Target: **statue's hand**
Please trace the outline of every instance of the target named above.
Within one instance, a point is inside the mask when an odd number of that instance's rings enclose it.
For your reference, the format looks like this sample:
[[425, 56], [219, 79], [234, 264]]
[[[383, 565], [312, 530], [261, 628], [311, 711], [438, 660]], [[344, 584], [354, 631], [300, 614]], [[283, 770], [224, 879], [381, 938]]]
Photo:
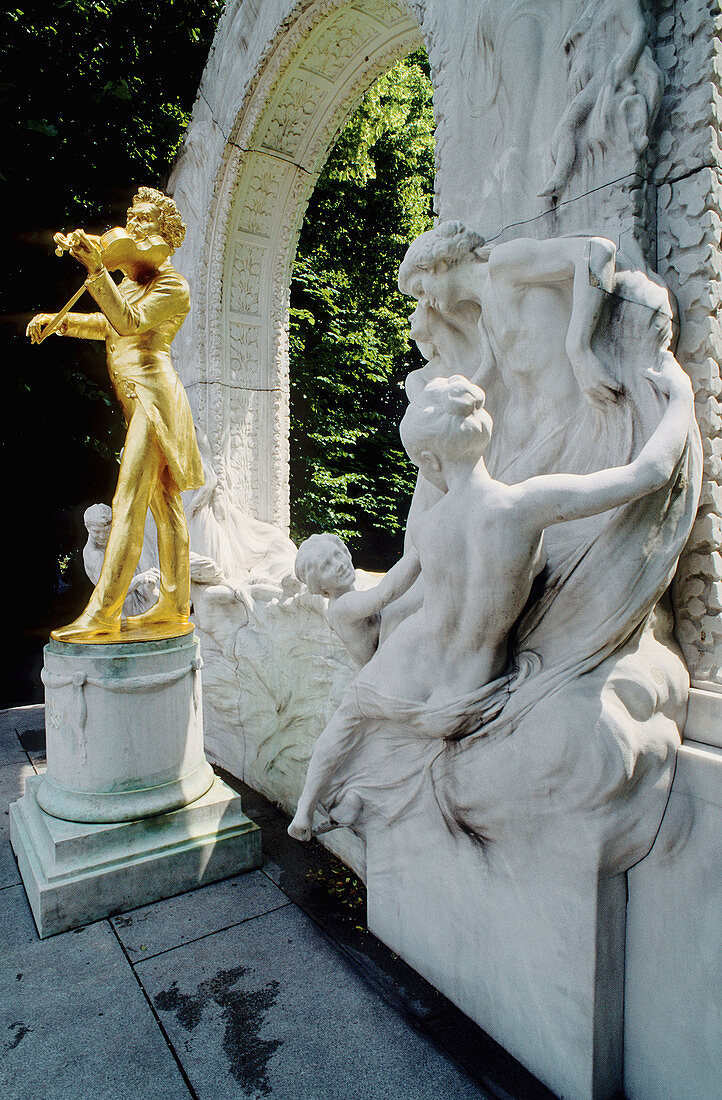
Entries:
[[670, 399], [674, 397], [684, 397], [693, 405], [694, 395], [689, 377], [670, 352], [663, 352], [656, 367], [645, 371], [646, 376], [661, 394]]
[[71, 254], [87, 269], [90, 274], [97, 274], [102, 268], [102, 256], [99, 246], [81, 229], [77, 229], [67, 237]]
[[575, 376], [587, 400], [594, 408], [603, 409], [616, 400], [621, 388], [620, 384], [610, 376], [597, 356], [589, 349], [585, 354], [577, 353], [572, 361]]
[[26, 330], [26, 334], [30, 339], [32, 343], [38, 343], [40, 338], [41, 331], [45, 326], [52, 319], [50, 314], [41, 313], [34, 316], [27, 326]]

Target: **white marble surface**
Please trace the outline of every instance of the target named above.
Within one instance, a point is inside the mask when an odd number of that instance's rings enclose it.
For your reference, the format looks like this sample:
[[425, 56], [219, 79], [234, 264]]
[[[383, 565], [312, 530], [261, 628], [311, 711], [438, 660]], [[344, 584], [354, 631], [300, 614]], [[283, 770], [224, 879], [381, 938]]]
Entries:
[[310, 5], [281, 0], [247, 4], [235, 1], [225, 6], [182, 153], [169, 183], [188, 224], [188, 248], [178, 253], [178, 264], [193, 288], [192, 312], [175, 345], [179, 372], [189, 392], [196, 424], [206, 433], [218, 482], [213, 509], [219, 516], [233, 505], [256, 519], [287, 530], [289, 520], [288, 441], [288, 289], [298, 233], [307, 201], [339, 130], [368, 87], [397, 60], [423, 42], [417, 16], [405, 5], [389, 0], [315, 0]]
[[[203, 677], [205, 750], [209, 758], [243, 780], [290, 813], [295, 810], [315, 740], [334, 711], [358, 665], [340, 639], [330, 629], [326, 619], [326, 600], [319, 595], [285, 590], [280, 584], [236, 584], [225, 582], [209, 585], [192, 584], [194, 619], [204, 653]], [[322, 838], [324, 843], [363, 876], [366, 867], [362, 842], [346, 830]], [[359, 575], [360, 587], [378, 578]]]
[[[112, 508], [106, 504], [98, 503], [89, 507], [84, 514], [84, 522], [88, 535], [82, 554], [85, 571], [93, 586], [98, 583], [109, 537], [112, 518]], [[122, 610], [123, 617], [140, 615], [154, 605], [158, 601], [160, 573], [156, 566], [147, 567], [142, 563], [143, 554], [131, 580]]]
[[[318, 800], [330, 810], [354, 782], [374, 790], [373, 765], [351, 762], [364, 756], [364, 723], [406, 725], [419, 736], [459, 740], [458, 751], [440, 757], [438, 782], [464, 803], [464, 823], [469, 828], [487, 739], [514, 728], [517, 741], [539, 727], [527, 713], [551, 692], [572, 685], [619, 650], [639, 631], [667, 585], [692, 524], [699, 491], [701, 451], [689, 382], [670, 353], [672, 311], [664, 289], [640, 271], [616, 271], [614, 246], [602, 239], [519, 240], [487, 249], [458, 223], [443, 223], [412, 246], [401, 270], [400, 285], [419, 300], [411, 331], [429, 362], [406, 381], [411, 403], [401, 426], [402, 441], [421, 474], [408, 522], [406, 557], [384, 579], [386, 605], [413, 587], [420, 596], [360, 674], [316, 751], [293, 831], [308, 836]], [[657, 753], [667, 780], [686, 700], [684, 673], [669, 636], [669, 623], [661, 613], [647, 628], [651, 648], [661, 647], [654, 676], [642, 655], [627, 654], [624, 677], [640, 683], [626, 687], [619, 676], [611, 689], [629, 713], [628, 723], [605, 716], [603, 728], [645, 772], [644, 758]], [[597, 760], [598, 809], [626, 788], [627, 777]], [[385, 604], [375, 593], [339, 595], [337, 607], [351, 598], [377, 613]], [[615, 560], [615, 580], [600, 592], [597, 563]], [[658, 745], [652, 750], [644, 722], [656, 713]], [[452, 366], [485, 385], [487, 395], [463, 377], [444, 379]], [[669, 377], [655, 388], [655, 371]], [[538, 576], [536, 599], [525, 607]]]
[[177, 639], [112, 645], [73, 645], [52, 641], [46, 646], [43, 676], [46, 693], [47, 772], [38, 795], [39, 804], [50, 814], [73, 821], [98, 822], [131, 820], [175, 809], [201, 796], [213, 782], [213, 772], [204, 757], [199, 642], [192, 634]]
[[720, 932], [722, 905], [722, 749], [685, 742], [678, 754], [677, 770], [670, 800], [660, 831], [651, 853], [628, 873], [629, 895], [627, 914], [625, 1016], [625, 1094], [632, 1100], [697, 1100], [722, 1096], [722, 952]]
[[[473, 5], [427, 0], [423, 25], [436, 78], [435, 90], [441, 124], [437, 133], [441, 217], [461, 217], [490, 238], [498, 236], [508, 225], [528, 222], [565, 201], [640, 171], [661, 98], [663, 78], [652, 53], [645, 9], [639, 0], [606, 0], [590, 3], [568, 0], [553, 6], [526, 3], [522, 0], [501, 4], [488, 0]], [[596, 232], [619, 214], [610, 203], [606, 211], [597, 208]]]
[[690, 693], [688, 709], [684, 732], [686, 740], [692, 741], [722, 749], [722, 692], [692, 687]]
[[295, 566], [296, 577], [305, 584], [309, 594], [322, 596], [327, 600], [325, 611], [329, 627], [341, 639], [357, 665], [365, 665], [375, 654], [383, 628], [382, 612], [389, 602], [399, 596], [399, 583], [391, 573], [384, 576], [357, 572], [347, 547], [336, 535], [325, 533], [311, 536], [300, 545]]
[[[719, 227], [719, 22], [712, 0], [660, 0], [652, 15], [638, 0], [567, 0], [561, 5], [423, 0], [397, 8], [385, 0], [346, 5], [335, 0], [227, 4], [174, 182], [179, 201], [187, 203], [195, 251], [179, 264], [194, 284], [193, 327], [187, 325], [181, 370], [205, 430], [218, 483], [211, 507], [220, 531], [230, 502], [283, 528], [287, 520], [287, 294], [296, 230], [330, 138], [363, 88], [422, 34], [430, 55], [437, 113], [437, 209], [495, 240], [579, 233], [613, 237], [624, 267], [651, 275], [644, 259], [655, 260], [678, 298], [682, 320], [678, 357], [693, 378], [704, 445], [703, 503], [674, 591], [678, 639], [701, 691], [722, 681], [718, 591], [721, 579], [718, 281], [721, 251]], [[524, 623], [551, 679], [531, 677], [514, 696], [522, 711], [514, 734], [451, 749], [433, 775], [446, 810], [462, 807], [459, 824], [495, 838], [510, 824], [509, 790], [530, 793], [539, 812], [568, 795], [570, 813], [593, 802], [597, 825], [582, 817], [573, 858], [607, 861], [607, 871], [622, 869], [644, 854], [662, 815], [688, 686], [665, 602], [659, 605], [640, 637], [634, 630], [663, 591], [689, 523], [690, 494], [671, 503], [650, 558], [642, 507], [633, 523], [559, 525], [546, 540], [551, 579], [541, 617]], [[653, 428], [660, 406], [646, 400], [638, 383], [651, 336], [632, 276], [611, 287], [590, 252], [589, 263], [547, 284], [506, 287], [495, 319], [491, 280], [460, 309], [422, 311], [432, 377], [436, 352], [469, 378], [480, 368], [495, 427], [489, 466], [495, 478], [513, 483], [540, 472], [584, 472], [630, 461]], [[234, 586], [232, 611], [205, 609], [219, 643], [214, 654], [212, 727], [241, 768], [289, 805], [326, 702], [351, 678], [352, 667], [315, 665], [300, 710], [289, 707], [274, 671], [262, 672], [263, 632], [286, 639], [277, 652], [289, 660], [293, 620], [253, 597], [250, 683], [268, 680], [247, 712], [240, 709], [246, 675]], [[323, 636], [319, 652], [328, 655], [325, 623], [299, 638], [301, 664]], [[574, 287], [589, 287], [581, 327], [568, 324]], [[709, 728], [705, 698], [693, 696], [689, 728]], [[643, 563], [633, 605], [624, 607], [624, 585], [632, 581], [631, 560]], [[292, 716], [307, 713], [317, 703], [306, 746]], [[646, 142], [659, 102], [660, 72], [667, 82], [652, 146]], [[421, 487], [413, 508], [420, 517], [436, 497]], [[478, 318], [483, 311], [491, 321], [481, 346]], [[599, 675], [596, 706], [584, 677]], [[513, 1047], [522, 1031], [515, 1025], [501, 1041]], [[271, 697], [283, 719], [271, 726]], [[550, 691], [564, 667], [572, 678]], [[375, 899], [393, 909], [394, 894]], [[564, 974], [570, 989], [580, 974]]]
[[468, 839], [454, 838], [435, 809], [432, 792], [427, 789], [412, 812], [390, 825], [380, 822], [370, 827], [368, 837], [368, 917], [370, 929], [464, 1011], [557, 1094], [571, 1100], [613, 1096], [621, 1081], [623, 973], [618, 961], [624, 950], [625, 877], [602, 878], [573, 871], [568, 856], [566, 829], [583, 827], [583, 820], [518, 819], [511, 844], [486, 855]]
[[[693, 379], [705, 444], [705, 487], [700, 515], [674, 591], [679, 640], [696, 683], [722, 684], [722, 635], [719, 630], [722, 533], [720, 517], [719, 372], [722, 344], [717, 317], [717, 290], [721, 267], [719, 150], [720, 82], [717, 60], [722, 32], [712, 0], [661, 0], [652, 11], [647, 0], [566, 0], [554, 7], [516, 0], [505, 6], [490, 0], [471, 6], [463, 0], [369, 0], [349, 6], [340, 0], [264, 0], [263, 5], [232, 0], [225, 7], [172, 185], [190, 229], [178, 263], [193, 286], [192, 316], [177, 338], [178, 363], [199, 423], [207, 433], [219, 482], [212, 510], [222, 529], [229, 505], [284, 529], [288, 521], [287, 414], [287, 295], [298, 225], [330, 141], [368, 83], [406, 49], [423, 41], [430, 55], [437, 116], [437, 209], [444, 218], [462, 218], [489, 238], [588, 233], [609, 235], [639, 266], [643, 255], [654, 262], [677, 296], [683, 321], [678, 358]], [[563, 165], [556, 197], [539, 195]], [[646, 142], [658, 108], [651, 146]]]
[[37, 776], [28, 780], [25, 795], [10, 807], [11, 840], [39, 934], [43, 938], [212, 882], [261, 865], [261, 831], [243, 815], [240, 797], [218, 778], [200, 799], [173, 812], [139, 820], [90, 825], [61, 820], [46, 814], [37, 800], [43, 779]]
[[[641, 270], [619, 269], [611, 242], [586, 238], [514, 241], [488, 249], [461, 225], [443, 223], [413, 246], [401, 272], [401, 286], [419, 300], [411, 329], [428, 363], [407, 381], [410, 403], [401, 425], [402, 442], [421, 474], [408, 522], [405, 556], [374, 590], [337, 595], [383, 615], [406, 600], [392, 630], [352, 681], [313, 751], [303, 792], [289, 832], [303, 841], [330, 820], [349, 824], [366, 839], [370, 914], [374, 930], [559, 1092], [572, 1097], [609, 1096], [622, 1082], [624, 871], [649, 851], [664, 812], [685, 713], [689, 681], [671, 635], [669, 610], [660, 603], [695, 517], [701, 474], [701, 450], [689, 380], [671, 355], [672, 310], [663, 287]], [[514, 908], [529, 916], [530, 938], [510, 920]], [[549, 1032], [537, 1023], [534, 1007], [544, 1004], [552, 1022]], [[484, 944], [483, 959], [470, 963], [473, 940]], [[453, 898], [443, 938], [434, 935]], [[449, 364], [464, 372], [447, 378]]]

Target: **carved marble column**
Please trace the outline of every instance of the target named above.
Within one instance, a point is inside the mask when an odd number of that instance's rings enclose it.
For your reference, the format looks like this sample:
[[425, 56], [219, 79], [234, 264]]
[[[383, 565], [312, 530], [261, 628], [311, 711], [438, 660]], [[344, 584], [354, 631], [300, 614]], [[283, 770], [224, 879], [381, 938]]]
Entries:
[[[720, 144], [720, 12], [717, 0], [477, 0], [313, 0], [266, 0], [262, 3], [227, 3], [173, 184], [199, 250], [178, 259], [195, 288], [193, 328], [187, 326], [181, 369], [211, 446], [219, 495], [283, 526], [287, 521], [287, 309], [290, 268], [304, 205], [334, 135], [366, 86], [397, 57], [423, 40], [430, 56], [437, 123], [437, 213], [464, 222], [493, 245], [520, 237], [542, 240], [572, 233], [610, 238], [618, 249], [619, 268], [660, 276], [676, 295], [680, 311], [679, 360], [693, 381], [704, 450], [704, 483], [698, 516], [673, 589], [675, 628], [693, 684], [678, 778], [653, 851], [629, 872], [630, 916], [624, 953], [624, 862], [611, 868], [592, 855], [586, 879], [544, 849], [535, 868], [515, 852], [506, 871], [466, 852], [456, 865], [447, 833], [411, 816], [368, 832], [369, 910], [374, 928], [547, 1081], [569, 1095], [605, 1097], [621, 1082], [621, 974], [628, 959], [624, 1087], [637, 1100], [654, 1095], [660, 1081], [675, 1079], [675, 1100], [692, 1100], [711, 1091], [709, 1042], [693, 1021], [711, 1015], [717, 977], [707, 924], [722, 902], [715, 880], [717, 811], [712, 791], [722, 749], [722, 497], [722, 421], [720, 417], [722, 174]], [[305, 760], [329, 713], [304, 724], [303, 739], [280, 721], [270, 737], [266, 717], [237, 726], [237, 701], [253, 674], [224, 660], [220, 641], [209, 659], [210, 745], [272, 744], [275, 758]], [[674, 951], [709, 960], [713, 980], [696, 982], [680, 997], [658, 932], [678, 915], [668, 898], [684, 909], [692, 940], [675, 933]], [[295, 623], [297, 604], [287, 618], [269, 602], [262, 612], [212, 621], [215, 638], [233, 637], [233, 654], [242, 654], [244, 629], [261, 651], [266, 618]], [[291, 806], [301, 790], [298, 776], [282, 768], [263, 772], [266, 792]], [[327, 698], [338, 699], [351, 671], [337, 662], [325, 681], [316, 660], [313, 671]], [[647, 1013], [640, 993], [654, 966], [655, 998], [675, 1005], [674, 1013]], [[641, 716], [649, 703], [638, 675], [625, 678], [626, 704]], [[669, 606], [663, 600], [644, 637], [663, 631], [671, 655]], [[533, 1032], [553, 989], [557, 1030]], [[662, 783], [646, 824], [650, 845], [668, 792]], [[508, 942], [499, 923], [505, 888], [515, 900]], [[544, 831], [525, 837], [532, 850], [543, 835], [553, 847], [566, 835], [547, 821]], [[674, 705], [684, 709], [686, 674], [678, 656]], [[293, 658], [289, 649], [283, 657], [299, 683], [311, 657]], [[578, 739], [594, 737], [595, 719], [585, 712]], [[428, 901], [430, 865], [438, 870], [434, 898]], [[584, 830], [585, 808], [578, 806], [571, 827]], [[685, 1018], [684, 1043], [674, 1033], [675, 1021]], [[532, 743], [528, 756], [538, 763], [539, 744]], [[514, 980], [504, 994], [506, 965]]]

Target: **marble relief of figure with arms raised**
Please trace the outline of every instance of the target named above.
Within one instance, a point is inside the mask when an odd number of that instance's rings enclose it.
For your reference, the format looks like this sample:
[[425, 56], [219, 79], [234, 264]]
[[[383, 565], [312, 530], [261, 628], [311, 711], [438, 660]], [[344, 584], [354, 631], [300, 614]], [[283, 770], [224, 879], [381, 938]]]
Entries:
[[[670, 354], [661, 358], [659, 371], [648, 371], [648, 382], [668, 398], [665, 411], [655, 432], [632, 464], [585, 475], [543, 475], [512, 486], [493, 480], [482, 457], [493, 431], [482, 390], [460, 376], [433, 379], [411, 404], [401, 423], [402, 442], [422, 474], [444, 494], [417, 525], [411, 550], [404, 556], [402, 588], [410, 586], [421, 573], [423, 580], [423, 606], [400, 624], [358, 675], [337, 712], [315, 745], [303, 793], [289, 833], [300, 840], [311, 838], [316, 804], [330, 800], [344, 757], [355, 750], [363, 722], [381, 702], [381, 716], [392, 719], [399, 713], [422, 737], [457, 738], [481, 724], [496, 695], [507, 693], [519, 669], [510, 670], [510, 635], [527, 602], [534, 578], [545, 565], [543, 534], [548, 526], [607, 511], [656, 491], [670, 479], [686, 443], [693, 400], [690, 382]], [[373, 593], [365, 593], [370, 607], [374, 605]]]
[[[588, 811], [599, 810], [597, 840], [610, 835], [606, 817], [626, 798], [627, 825], [619, 831], [619, 851], [641, 851], [663, 804], [689, 684], [672, 636], [664, 595], [694, 518], [700, 485], [701, 449], [688, 380], [672, 355], [676, 316], [666, 288], [648, 272], [624, 266], [610, 240], [590, 237], [511, 241], [492, 247], [460, 223], [442, 223], [412, 244], [400, 271], [400, 288], [418, 299], [410, 330], [427, 362], [406, 379], [410, 405], [401, 425], [403, 443], [420, 472], [407, 524], [405, 555], [377, 588], [356, 592], [332, 579], [312, 589], [329, 596], [328, 620], [340, 636], [358, 630], [360, 670], [315, 747], [291, 835], [308, 839], [319, 802], [335, 821], [349, 823], [349, 795], [357, 794], [355, 828], [367, 836], [371, 821], [396, 820], [428, 774], [444, 818], [467, 832], [485, 834], [490, 814], [501, 830], [514, 800], [546, 788], [535, 769], [553, 758], [562, 790], [569, 769], [589, 786]], [[553, 719], [546, 715], [546, 700], [556, 700]], [[491, 754], [498, 762], [488, 769], [480, 762]], [[547, 746], [537, 761], [535, 743]]]

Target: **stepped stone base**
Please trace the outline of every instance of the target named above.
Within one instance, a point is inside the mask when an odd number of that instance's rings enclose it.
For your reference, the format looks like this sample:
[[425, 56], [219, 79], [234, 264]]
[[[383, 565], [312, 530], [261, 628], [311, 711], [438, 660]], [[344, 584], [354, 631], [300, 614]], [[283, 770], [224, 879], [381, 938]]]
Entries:
[[71, 822], [50, 816], [39, 805], [36, 794], [43, 780], [40, 776], [29, 779], [24, 797], [10, 807], [10, 838], [40, 937], [46, 937], [255, 868], [261, 865], [261, 830], [243, 814], [240, 797], [217, 777], [206, 794], [180, 809], [140, 820], [99, 824]]

